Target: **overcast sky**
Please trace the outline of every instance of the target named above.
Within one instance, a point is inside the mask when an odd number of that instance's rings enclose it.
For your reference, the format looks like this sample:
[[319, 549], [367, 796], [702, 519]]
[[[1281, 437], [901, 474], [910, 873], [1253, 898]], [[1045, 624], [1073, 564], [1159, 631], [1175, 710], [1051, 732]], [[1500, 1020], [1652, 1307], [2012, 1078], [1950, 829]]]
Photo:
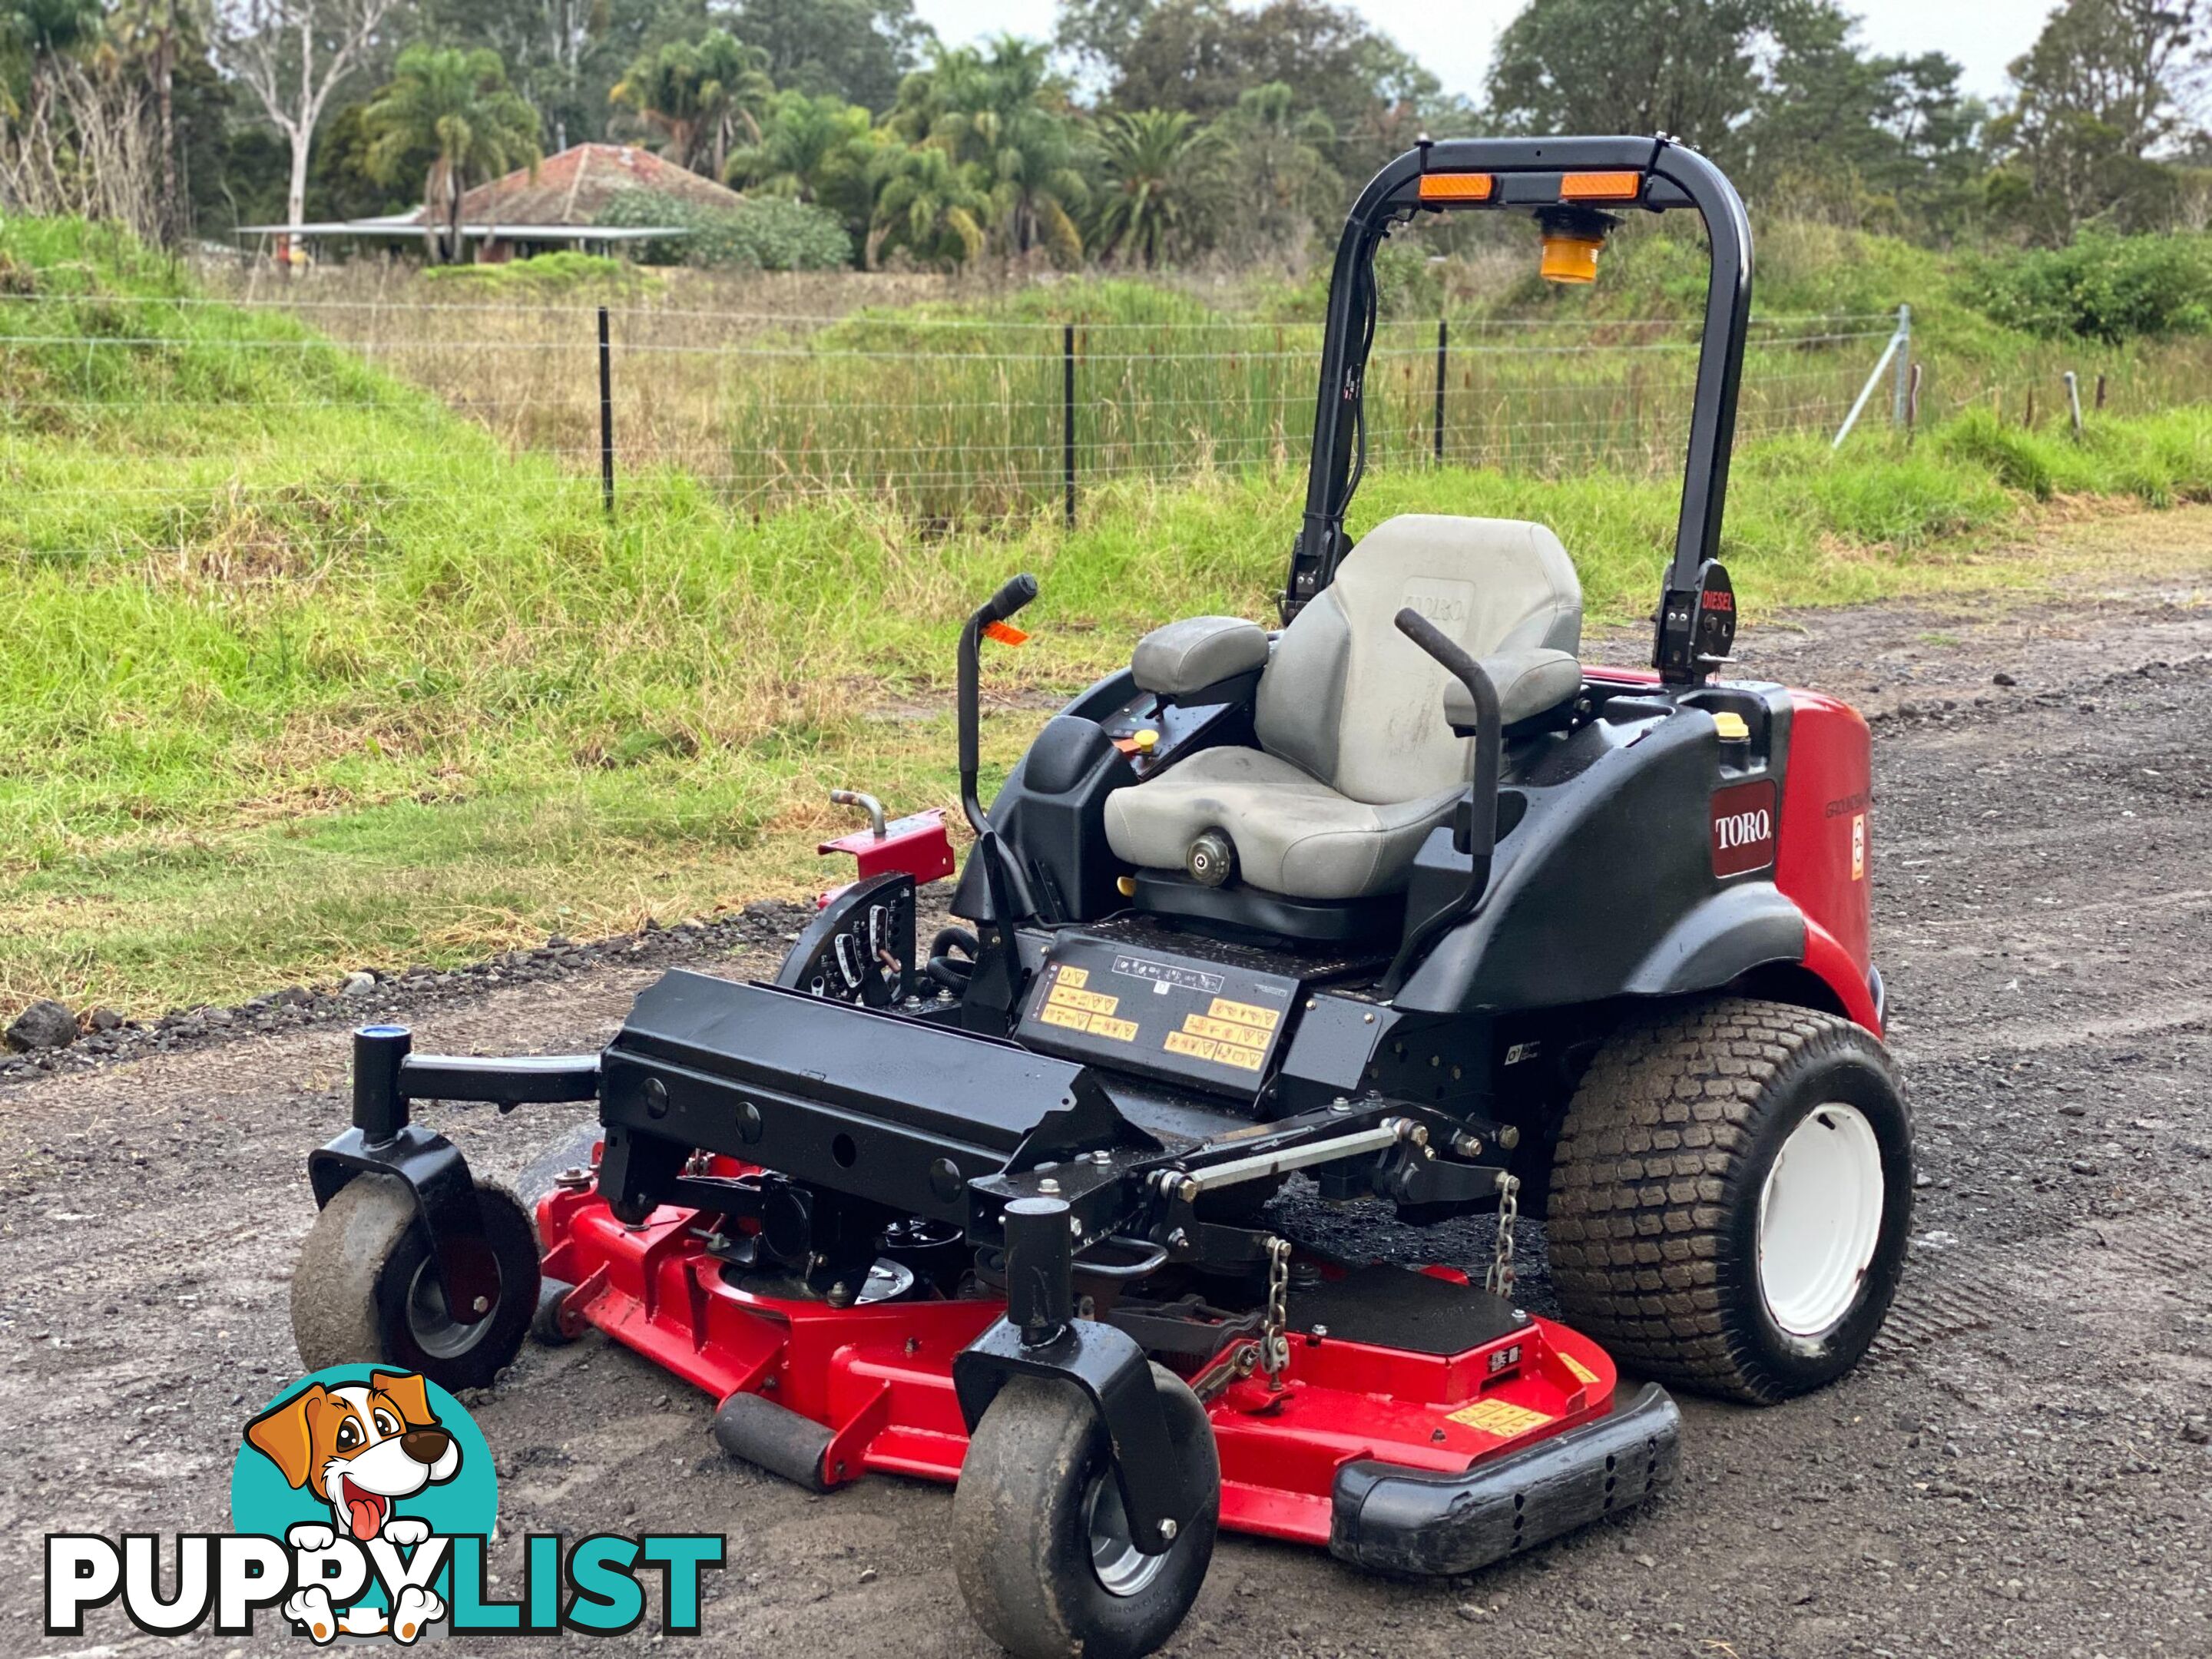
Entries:
[[[2057, 0], [1844, 0], [1844, 9], [1863, 17], [1862, 40], [1875, 51], [1907, 53], [1940, 50], [1962, 64], [1966, 90], [1994, 98], [2006, 88], [2005, 66], [2029, 46]], [[1348, 0], [1351, 6], [1397, 40], [1454, 91], [1479, 94], [1495, 36], [1520, 9], [1523, 0]], [[916, 0], [917, 10], [951, 44], [1003, 32], [1039, 36], [1049, 33], [1050, 0]]]

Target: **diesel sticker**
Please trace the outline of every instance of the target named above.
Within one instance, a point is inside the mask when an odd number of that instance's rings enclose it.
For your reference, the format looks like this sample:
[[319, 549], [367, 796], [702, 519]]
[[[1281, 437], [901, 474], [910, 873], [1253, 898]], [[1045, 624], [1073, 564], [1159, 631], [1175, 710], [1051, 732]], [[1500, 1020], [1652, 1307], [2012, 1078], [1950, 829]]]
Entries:
[[1776, 787], [1770, 779], [1733, 786], [1716, 792], [1711, 798], [1711, 842], [1712, 868], [1716, 878], [1729, 878], [1772, 866], [1776, 853]]

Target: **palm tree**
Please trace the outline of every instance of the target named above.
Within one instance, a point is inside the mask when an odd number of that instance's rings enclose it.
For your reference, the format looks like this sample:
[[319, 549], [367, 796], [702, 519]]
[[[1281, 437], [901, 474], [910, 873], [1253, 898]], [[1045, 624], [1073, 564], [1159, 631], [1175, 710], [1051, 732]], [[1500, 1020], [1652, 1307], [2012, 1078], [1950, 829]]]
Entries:
[[463, 249], [461, 201], [471, 177], [496, 176], [522, 164], [534, 170], [540, 157], [539, 118], [535, 109], [510, 88], [502, 62], [495, 51], [434, 47], [418, 43], [405, 49], [396, 62], [394, 80], [368, 105], [362, 119], [372, 138], [366, 159], [369, 171], [383, 183], [395, 182], [409, 155], [428, 150], [434, 153], [424, 180], [424, 222], [443, 227], [428, 245], [433, 263], [459, 259]]
[[688, 169], [719, 179], [723, 174], [732, 143], [741, 132], [750, 143], [759, 143], [762, 132], [759, 118], [775, 96], [775, 87], [766, 72], [767, 53], [741, 42], [726, 30], [713, 28], [696, 41], [672, 41], [641, 56], [611, 91], [611, 100], [629, 109], [645, 129], [662, 135], [661, 153]]
[[1084, 205], [1090, 191], [1080, 168], [1081, 149], [1064, 88], [1049, 77], [1048, 46], [1002, 34], [984, 52], [971, 48], [940, 54], [936, 68], [930, 138], [948, 147], [957, 158], [976, 166], [988, 180], [994, 201], [994, 222], [1006, 250], [1019, 257], [1042, 242], [1065, 264], [1079, 260], [1083, 245], [1072, 213]]
[[933, 144], [885, 152], [888, 175], [878, 197], [871, 230], [865, 249], [866, 264], [873, 269], [884, 248], [902, 245], [925, 263], [954, 265], [976, 258], [988, 240], [981, 222], [991, 209], [991, 198], [969, 167], [956, 160], [945, 149]]
[[1109, 182], [1098, 223], [1102, 255], [1109, 259], [1124, 252], [1133, 252], [1148, 269], [1156, 267], [1174, 243], [1185, 218], [1195, 212], [1202, 171], [1219, 139], [1186, 112], [1148, 109], [1109, 116], [1102, 127], [1103, 165]]
[[867, 111], [832, 95], [813, 96], [797, 91], [778, 93], [761, 125], [758, 140], [730, 154], [723, 177], [733, 187], [787, 196], [811, 204], [820, 199], [836, 166], [866, 144], [872, 122]]

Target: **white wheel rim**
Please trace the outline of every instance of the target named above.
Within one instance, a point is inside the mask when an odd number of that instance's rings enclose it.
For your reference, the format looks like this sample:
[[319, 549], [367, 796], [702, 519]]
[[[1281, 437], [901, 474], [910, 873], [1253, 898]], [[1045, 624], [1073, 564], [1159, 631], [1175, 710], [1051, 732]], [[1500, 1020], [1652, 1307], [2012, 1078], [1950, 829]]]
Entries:
[[1761, 1188], [1758, 1227], [1758, 1255], [1760, 1287], [1770, 1317], [1783, 1332], [1798, 1337], [1817, 1337], [1839, 1323], [1856, 1300], [1878, 1242], [1886, 1194], [1879, 1143], [1866, 1115], [1854, 1106], [1832, 1101], [1813, 1109], [1785, 1140]]
[[1147, 1588], [1167, 1564], [1167, 1553], [1146, 1555], [1137, 1548], [1116, 1481], [1109, 1470], [1092, 1476], [1084, 1503], [1085, 1520], [1093, 1569], [1103, 1588], [1118, 1598], [1128, 1598]]

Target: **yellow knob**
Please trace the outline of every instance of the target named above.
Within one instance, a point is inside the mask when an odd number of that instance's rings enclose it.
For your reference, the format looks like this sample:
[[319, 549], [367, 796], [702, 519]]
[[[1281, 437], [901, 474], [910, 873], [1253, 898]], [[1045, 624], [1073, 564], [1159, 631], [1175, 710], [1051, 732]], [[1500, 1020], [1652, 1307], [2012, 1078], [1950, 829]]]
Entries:
[[1740, 741], [1747, 739], [1750, 734], [1747, 723], [1741, 714], [1734, 711], [1722, 710], [1713, 716], [1718, 736], [1724, 741]]
[[1118, 892], [1124, 897], [1133, 896], [1137, 888], [1133, 877], [1125, 875], [1117, 878], [1116, 885]]
[[1136, 731], [1133, 735], [1133, 740], [1139, 752], [1149, 754], [1158, 744], [1160, 734], [1156, 729], [1144, 728]]

